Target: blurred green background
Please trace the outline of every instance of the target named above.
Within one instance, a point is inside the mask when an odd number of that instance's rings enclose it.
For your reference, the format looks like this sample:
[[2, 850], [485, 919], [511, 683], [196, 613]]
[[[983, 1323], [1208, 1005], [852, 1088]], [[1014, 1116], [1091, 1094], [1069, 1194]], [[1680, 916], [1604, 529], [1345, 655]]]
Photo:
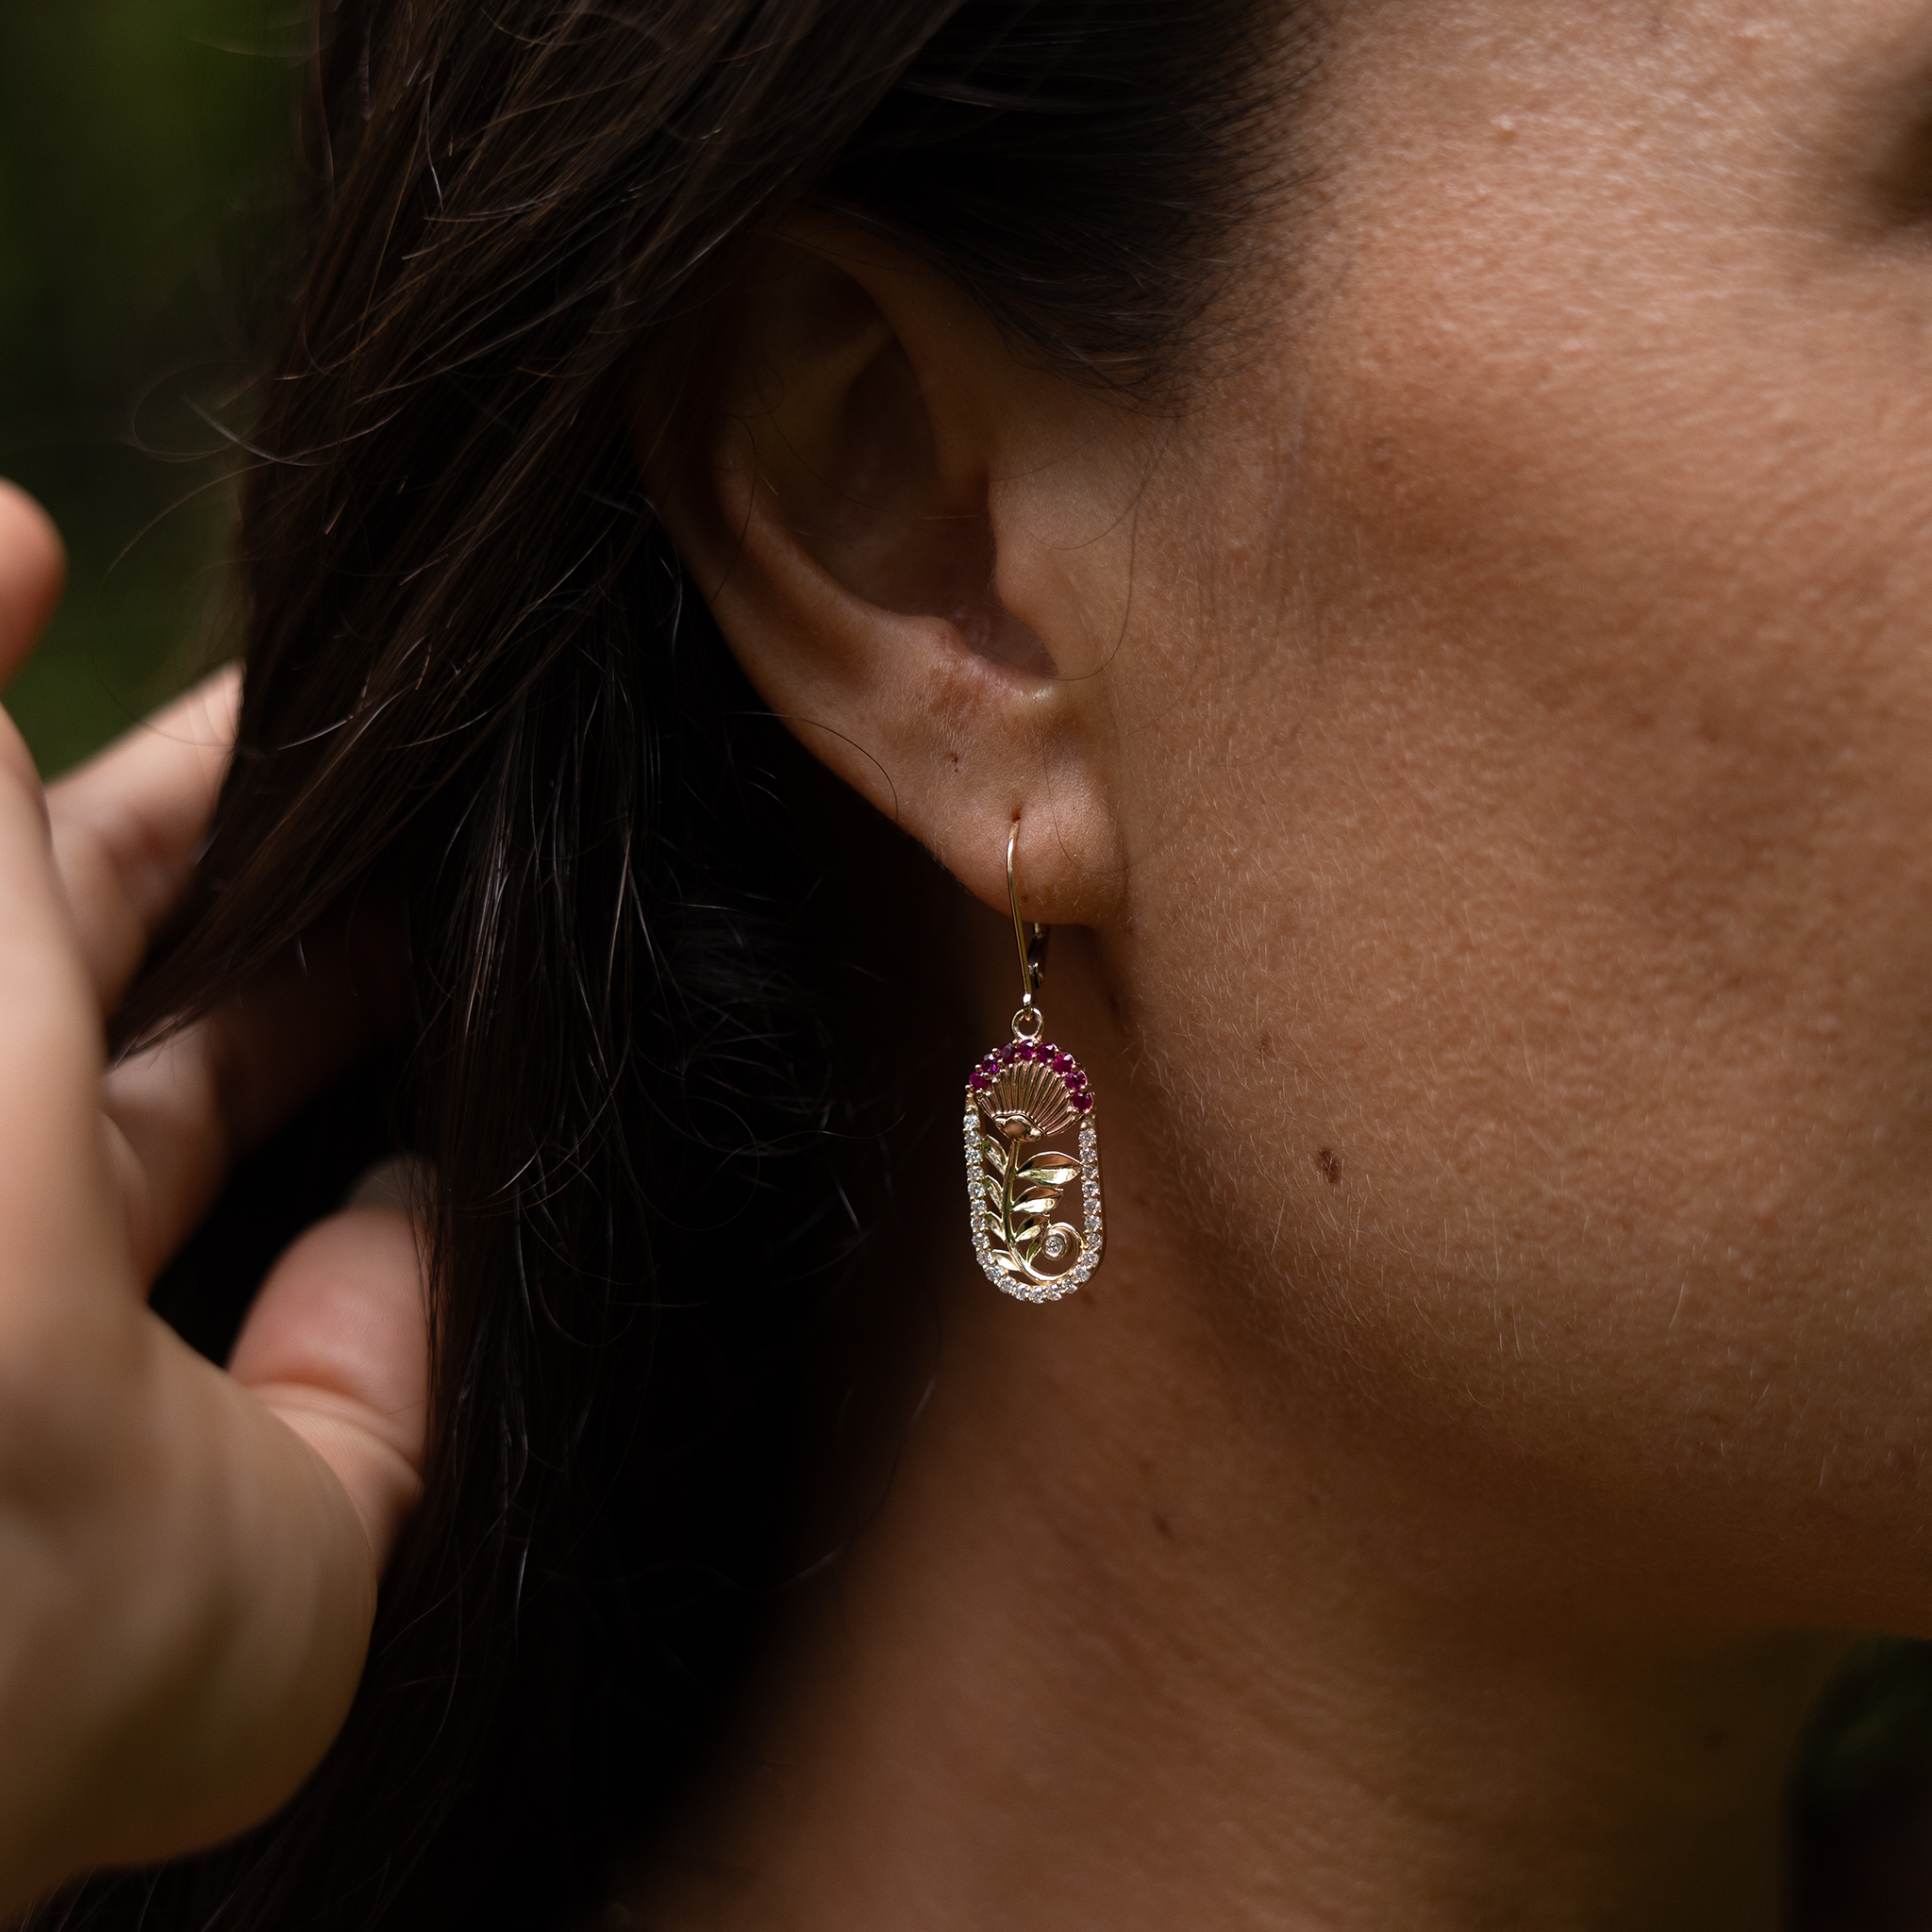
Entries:
[[294, 104], [305, 27], [298, 8], [252, 0], [7, 0], [0, 8], [0, 470], [37, 495], [59, 523], [71, 552], [71, 588], [54, 627], [5, 699], [49, 776], [75, 760], [223, 652], [224, 569], [235, 458], [208, 415], [245, 434], [248, 377], [272, 272], [292, 203]]

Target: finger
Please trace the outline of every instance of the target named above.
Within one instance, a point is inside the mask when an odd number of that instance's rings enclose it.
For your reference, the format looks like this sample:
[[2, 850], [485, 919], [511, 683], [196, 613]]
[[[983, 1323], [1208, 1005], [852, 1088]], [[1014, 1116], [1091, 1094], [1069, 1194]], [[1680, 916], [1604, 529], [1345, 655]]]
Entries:
[[102, 1093], [122, 1185], [129, 1241], [140, 1279], [146, 1284], [213, 1206], [232, 1168], [392, 1031], [400, 1020], [404, 995], [399, 923], [384, 906], [364, 906], [332, 923], [223, 1008], [158, 1045], [110, 1070]]
[[43, 794], [25, 743], [9, 719], [0, 712], [0, 1091], [10, 1102], [0, 1117], [0, 1365], [33, 1358], [25, 1341], [50, 1319], [85, 1318], [92, 1284], [125, 1281], [127, 1264], [102, 1142], [96, 1097], [106, 1045], [49, 849]]
[[[45, 970], [50, 958], [57, 977], [72, 944], [68, 922], [48, 888], [53, 883], [48, 862], [46, 806], [32, 756], [10, 719], [0, 717], [0, 937], [7, 965], [20, 970], [29, 952], [37, 969]], [[14, 485], [0, 479], [0, 682], [6, 681], [28, 653], [57, 602], [64, 580], [64, 555], [55, 528], [37, 505]], [[14, 1016], [32, 1010], [23, 998], [25, 987], [9, 986], [7, 1006]]]
[[416, 1227], [408, 1215], [390, 1207], [355, 1207], [308, 1230], [275, 1265], [252, 1307], [231, 1357], [229, 1371], [310, 1445], [341, 1484], [361, 1521], [378, 1567], [386, 1561], [399, 1529], [419, 1498], [428, 1402], [428, 1345], [425, 1279]]
[[8, 681], [29, 653], [57, 605], [66, 581], [65, 552], [54, 525], [38, 505], [16, 486], [0, 478], [0, 686]]
[[188, 883], [229, 758], [240, 697], [240, 673], [231, 667], [201, 683], [47, 790], [54, 850], [82, 947], [104, 1011], [118, 1004], [158, 928]]

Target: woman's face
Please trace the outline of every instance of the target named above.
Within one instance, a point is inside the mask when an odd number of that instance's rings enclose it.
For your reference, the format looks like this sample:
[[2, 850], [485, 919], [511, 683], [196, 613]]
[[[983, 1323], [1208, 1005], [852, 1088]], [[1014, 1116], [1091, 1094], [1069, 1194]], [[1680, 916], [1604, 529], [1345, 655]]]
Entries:
[[1352, 0], [1329, 53], [1313, 125], [1319, 186], [1257, 256], [1249, 292], [1271, 308], [1202, 406], [1172, 428], [1132, 517], [1094, 544], [1136, 543], [1133, 607], [1095, 614], [1133, 917], [1103, 957], [1203, 1278], [1224, 1308], [1261, 1312], [1286, 1360], [1344, 1408], [1357, 1395], [1458, 1474], [1537, 1490], [1554, 1524], [1587, 1491], [1593, 1537], [1641, 1531], [1666, 1573], [1674, 1544], [1757, 1610], [1932, 1630], [1932, 8], [1920, 0]]

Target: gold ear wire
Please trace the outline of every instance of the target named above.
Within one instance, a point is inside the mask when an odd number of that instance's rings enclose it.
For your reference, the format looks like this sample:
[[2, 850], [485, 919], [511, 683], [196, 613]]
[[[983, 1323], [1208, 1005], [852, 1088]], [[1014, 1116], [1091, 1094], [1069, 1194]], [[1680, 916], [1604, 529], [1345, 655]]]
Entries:
[[1023, 922], [1018, 898], [1015, 863], [1020, 820], [1016, 817], [1010, 829], [1007, 856], [1007, 876], [1010, 908], [1021, 971], [1023, 993], [1021, 1008], [1013, 1023], [1016, 1039], [1037, 1040], [1044, 1023], [1036, 1002], [1044, 973], [1051, 929], [1041, 924]]

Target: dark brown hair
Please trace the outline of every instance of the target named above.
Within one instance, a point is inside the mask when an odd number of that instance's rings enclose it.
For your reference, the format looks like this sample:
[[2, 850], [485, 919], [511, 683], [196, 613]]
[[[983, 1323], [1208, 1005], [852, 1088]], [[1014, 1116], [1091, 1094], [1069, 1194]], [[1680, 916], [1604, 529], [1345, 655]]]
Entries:
[[1185, 382], [1257, 199], [1281, 188], [1273, 126], [1307, 68], [1291, 0], [326, 0], [303, 137], [316, 192], [251, 446], [238, 545], [250, 625], [242, 735], [191, 915], [153, 964], [128, 1023], [135, 1034], [222, 998], [341, 905], [386, 881], [407, 899], [415, 1015], [392, 1080], [397, 1135], [436, 1163], [434, 1418], [425, 1503], [388, 1577], [364, 1687], [341, 1739], [291, 1807], [238, 1844], [158, 1873], [101, 1878], [48, 1908], [45, 1923], [224, 1927], [542, 1925], [579, 1901], [616, 1835], [637, 1826], [682, 1774], [741, 1651], [782, 1492], [786, 1374], [855, 1235], [840, 1200], [822, 994], [828, 965], [778, 780], [785, 759], [659, 532], [632, 452], [687, 421], [736, 275], [774, 221], [804, 197], [884, 230], [957, 277], [1028, 354], [1142, 403]]

